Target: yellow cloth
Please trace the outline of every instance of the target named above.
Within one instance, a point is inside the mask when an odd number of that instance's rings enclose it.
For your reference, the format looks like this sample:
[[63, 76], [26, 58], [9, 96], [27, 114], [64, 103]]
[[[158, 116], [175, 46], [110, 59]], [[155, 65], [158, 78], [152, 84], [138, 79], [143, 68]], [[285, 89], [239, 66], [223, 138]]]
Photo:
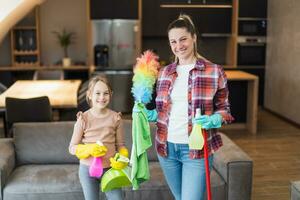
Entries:
[[84, 159], [89, 157], [90, 156], [96, 157], [100, 157], [105, 155], [107, 151], [107, 148], [105, 146], [101, 146], [95, 143], [91, 144], [80, 144], [77, 146], [75, 155], [80, 159]]

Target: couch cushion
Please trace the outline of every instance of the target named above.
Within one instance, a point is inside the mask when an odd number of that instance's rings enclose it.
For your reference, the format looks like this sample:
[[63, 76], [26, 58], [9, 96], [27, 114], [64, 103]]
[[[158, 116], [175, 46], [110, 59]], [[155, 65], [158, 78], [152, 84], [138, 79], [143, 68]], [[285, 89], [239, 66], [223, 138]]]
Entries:
[[78, 176], [78, 165], [67, 164], [65, 165], [26, 165], [16, 168], [12, 174], [4, 190], [4, 200], [25, 200], [23, 199], [38, 200], [42, 199], [45, 200], [54, 200], [58, 199], [65, 200], [83, 199], [83, 195], [81, 187]]
[[35, 123], [16, 123], [13, 130], [14, 132], [14, 139], [15, 149], [16, 153], [17, 165], [28, 164], [50, 164], [73, 163], [78, 163], [78, 159], [76, 157], [69, 154], [68, 149], [69, 143], [71, 139], [73, 130], [74, 122], [47, 122], [39, 123], [33, 122]]
[[[150, 123], [150, 127], [151, 135], [152, 146], [149, 148], [147, 152], [149, 162], [150, 161], [158, 161], [157, 155], [155, 147], [155, 141], [156, 127], [155, 123]], [[131, 150], [132, 142], [132, 120], [124, 120], [124, 124], [125, 138], [125, 144], [128, 149]]]
[[[210, 176], [211, 180], [211, 192], [214, 200], [222, 200], [226, 199], [226, 190], [227, 186], [225, 182], [222, 178], [217, 172], [214, 168], [211, 172]], [[205, 195], [206, 197], [206, 194]]]

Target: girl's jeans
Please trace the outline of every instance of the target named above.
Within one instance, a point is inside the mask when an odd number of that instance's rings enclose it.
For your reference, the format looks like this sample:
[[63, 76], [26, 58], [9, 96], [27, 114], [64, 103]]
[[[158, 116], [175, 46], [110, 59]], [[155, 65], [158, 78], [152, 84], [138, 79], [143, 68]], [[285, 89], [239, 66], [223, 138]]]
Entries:
[[[205, 168], [205, 163], [204, 159], [190, 159], [189, 154], [189, 148], [188, 144], [177, 144], [168, 142], [168, 157], [161, 157], [159, 154], [158, 157], [159, 161], [167, 182], [176, 200], [204, 200], [204, 194], [206, 189]], [[209, 160], [210, 170], [212, 166], [213, 155], [209, 156]]]
[[[99, 200], [99, 196], [101, 192], [100, 185], [101, 177], [100, 179], [94, 178], [89, 176], [89, 166], [81, 164], [80, 163], [79, 170], [79, 176], [80, 182], [82, 186], [83, 191], [85, 200]], [[114, 190], [110, 190], [112, 191], [105, 192], [105, 197], [106, 195], [107, 200], [122, 200], [122, 193], [121, 189], [118, 189]], [[106, 168], [103, 173], [104, 173], [108, 170]]]

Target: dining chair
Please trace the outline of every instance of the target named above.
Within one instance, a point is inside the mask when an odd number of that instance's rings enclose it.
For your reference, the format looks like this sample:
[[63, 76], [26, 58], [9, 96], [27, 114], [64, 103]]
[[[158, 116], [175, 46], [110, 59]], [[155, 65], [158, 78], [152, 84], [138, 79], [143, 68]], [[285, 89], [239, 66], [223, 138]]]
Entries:
[[33, 76], [33, 80], [64, 80], [64, 74], [63, 70], [38, 70], [36, 71], [35, 71]]
[[[6, 136], [6, 128], [7, 130], [6, 125], [6, 123], [5, 108], [0, 108], [0, 118], [2, 118], [3, 122], [3, 126], [4, 136]], [[7, 88], [4, 84], [0, 83], [0, 94], [2, 94]]]
[[7, 125], [6, 136], [12, 135], [12, 131], [11, 129], [13, 124], [17, 122], [47, 122], [52, 121], [52, 110], [49, 99], [47, 96], [43, 96], [39, 97], [23, 99], [8, 97], [7, 96], [5, 100], [6, 110], [6, 119]]

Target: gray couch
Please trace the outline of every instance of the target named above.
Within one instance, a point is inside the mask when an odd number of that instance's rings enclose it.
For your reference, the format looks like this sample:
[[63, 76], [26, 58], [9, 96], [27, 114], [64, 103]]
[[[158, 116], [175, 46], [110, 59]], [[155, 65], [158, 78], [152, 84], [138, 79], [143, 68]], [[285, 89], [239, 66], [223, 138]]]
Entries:
[[[14, 129], [14, 139], [0, 139], [0, 199], [5, 200], [22, 200], [26, 199], [35, 200], [40, 200], [45, 199], [54, 200], [58, 199], [65, 200], [70, 200], [83, 199], [82, 189], [78, 177], [78, 159], [68, 153], [68, 146], [72, 133], [74, 122], [47, 122], [45, 123], [23, 123], [15, 124]], [[252, 161], [246, 153], [245, 153], [227, 137], [222, 134], [224, 145], [215, 155], [213, 169], [211, 173], [212, 194], [214, 200], [251, 200], [252, 176]], [[159, 165], [154, 148], [151, 148], [148, 153], [151, 177], [151, 180], [142, 184], [140, 190], [134, 191], [130, 188], [124, 188], [124, 199], [131, 200], [173, 199], [173, 198], [166, 183]], [[131, 120], [125, 120], [126, 145], [129, 149], [131, 145]], [[155, 127], [152, 123], [151, 127], [153, 134]]]
[[291, 191], [290, 191], [291, 193], [290, 195], [291, 199], [292, 200], [300, 200], [300, 181], [292, 181], [291, 184], [291, 189], [290, 187]]

